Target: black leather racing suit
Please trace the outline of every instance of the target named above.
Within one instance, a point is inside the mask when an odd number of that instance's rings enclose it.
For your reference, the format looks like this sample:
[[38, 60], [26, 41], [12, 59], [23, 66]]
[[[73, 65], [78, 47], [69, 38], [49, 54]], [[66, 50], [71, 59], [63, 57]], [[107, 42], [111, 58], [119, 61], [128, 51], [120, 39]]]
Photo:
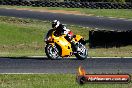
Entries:
[[45, 39], [49, 39], [48, 38], [51, 34], [54, 30], [55, 31], [54, 34], [56, 36], [61, 36], [62, 34], [66, 34], [66, 38], [69, 42], [71, 39], [71, 35], [67, 34], [71, 31], [69, 29], [65, 29], [67, 28], [63, 25], [61, 24], [55, 29], [53, 29], [49, 30], [47, 34]]

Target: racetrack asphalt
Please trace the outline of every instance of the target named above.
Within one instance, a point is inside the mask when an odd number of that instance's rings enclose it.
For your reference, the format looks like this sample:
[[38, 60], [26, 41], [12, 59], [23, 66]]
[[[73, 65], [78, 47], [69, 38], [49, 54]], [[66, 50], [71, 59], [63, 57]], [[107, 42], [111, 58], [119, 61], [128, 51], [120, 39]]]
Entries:
[[113, 18], [100, 17], [90, 16], [75, 15], [69, 14], [56, 13], [44, 12], [31, 11], [23, 10], [7, 9], [0, 8], [0, 16], [9, 16], [23, 18], [31, 18], [35, 19], [44, 20], [51, 21], [56, 19], [61, 21], [62, 23], [67, 24], [77, 25], [87, 27], [98, 28], [102, 30], [116, 30], [123, 31], [132, 30], [132, 20], [121, 19]]
[[132, 58], [88, 58], [84, 60], [78, 60], [75, 58], [64, 58], [56, 60], [49, 60], [45, 57], [37, 57], [33, 58], [25, 57], [6, 57], [1, 57], [0, 60], [0, 73], [73, 73], [73, 74], [77, 73], [78, 69], [79, 66], [83, 66], [87, 73], [120, 73], [132, 73]]

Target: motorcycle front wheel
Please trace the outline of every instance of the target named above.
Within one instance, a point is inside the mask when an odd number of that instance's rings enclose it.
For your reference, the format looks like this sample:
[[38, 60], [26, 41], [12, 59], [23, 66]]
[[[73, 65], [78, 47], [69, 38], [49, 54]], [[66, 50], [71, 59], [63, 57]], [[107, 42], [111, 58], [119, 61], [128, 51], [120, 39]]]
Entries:
[[45, 48], [45, 52], [48, 58], [49, 59], [53, 60], [54, 59], [58, 59], [59, 55], [59, 50], [56, 48], [57, 47], [50, 44], [47, 44]]
[[79, 47], [77, 49], [77, 53], [75, 53], [75, 56], [78, 58], [76, 59], [82, 60], [86, 59], [88, 55], [88, 51], [85, 46], [86, 45], [84, 45], [80, 43], [79, 43], [77, 47]]

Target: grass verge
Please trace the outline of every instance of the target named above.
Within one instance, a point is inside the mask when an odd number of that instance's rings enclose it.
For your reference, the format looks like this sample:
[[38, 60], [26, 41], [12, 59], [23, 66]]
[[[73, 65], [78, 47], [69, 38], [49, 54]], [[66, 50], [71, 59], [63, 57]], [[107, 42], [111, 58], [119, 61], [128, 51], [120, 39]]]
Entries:
[[[57, 12], [60, 13], [60, 12], [64, 13], [62, 12], [67, 13], [79, 14], [80, 16], [80, 14], [85, 15], [100, 16], [106, 17], [110, 17], [123, 18], [132, 19], [132, 11], [129, 9], [95, 9], [81, 8], [69, 8], [55, 7], [38, 7], [24, 6], [6, 6], [8, 5], [4, 6], [6, 5], [1, 5], [0, 8], [8, 8], [21, 9], [30, 10], [39, 11], [43, 11], [48, 10], [52, 12]], [[72, 12], [67, 12], [70, 11]]]
[[76, 75], [72, 74], [29, 74], [31, 75], [27, 74], [4, 74], [2, 75], [1, 73], [0, 78], [0, 88], [130, 88], [132, 87], [132, 83], [126, 84], [88, 84], [80, 85], [76, 82], [75, 78], [76, 80]]
[[[44, 50], [45, 43], [44, 42], [44, 37], [49, 29], [51, 28], [51, 23], [46, 21], [37, 20], [27, 19], [16, 18], [10, 17], [0, 17], [0, 56], [2, 57], [7, 56], [11, 57], [11, 56], [15, 57], [22, 56], [43, 56], [45, 55]], [[127, 57], [131, 57], [132, 55], [132, 46], [124, 46], [126, 47], [114, 48], [116, 47], [105, 49], [107, 48], [101, 48], [89, 49], [89, 56], [92, 57]], [[87, 41], [88, 39], [88, 31], [92, 29], [88, 28], [76, 26], [67, 25], [67, 29], [68, 28], [73, 31], [74, 34], [79, 34], [83, 36]], [[88, 48], [89, 48], [87, 43], [86, 46]]]

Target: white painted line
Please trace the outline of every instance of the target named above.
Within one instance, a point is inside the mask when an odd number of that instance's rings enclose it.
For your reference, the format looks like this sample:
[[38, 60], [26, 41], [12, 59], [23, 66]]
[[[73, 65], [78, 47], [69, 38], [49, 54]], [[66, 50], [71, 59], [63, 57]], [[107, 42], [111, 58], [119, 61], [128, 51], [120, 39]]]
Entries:
[[[132, 57], [86, 57], [89, 58], [132, 58]], [[30, 58], [47, 58], [47, 56], [27, 56]], [[75, 57], [63, 57], [66, 58], [77, 58]]]
[[113, 18], [111, 19], [115, 18], [114, 19], [117, 17], [107, 17], [109, 18]]
[[127, 19], [125, 18], [118, 18], [121, 19]]
[[125, 19], [127, 20], [123, 20], [126, 21], [132, 21], [132, 19]]
[[132, 58], [132, 57], [122, 57], [125, 58]]
[[118, 19], [126, 21], [132, 21], [131, 17], [130, 19], [126, 18], [122, 18], [114, 17], [110, 17], [100, 16], [96, 16], [94, 17], [103, 18], [110, 18], [112, 20], [120, 20]]
[[[0, 73], [1, 74], [50, 74], [48, 73], [38, 73], [34, 72], [36, 73]], [[53, 74], [54, 74], [54, 73], [53, 72]]]
[[96, 30], [100, 28], [95, 28]]
[[30, 58], [42, 58], [40, 57], [44, 58], [47, 58], [47, 56], [27, 56]]
[[124, 58], [122, 57], [88, 57], [91, 58]]
[[101, 18], [105, 16], [97, 16], [95, 17], [100, 17]]

